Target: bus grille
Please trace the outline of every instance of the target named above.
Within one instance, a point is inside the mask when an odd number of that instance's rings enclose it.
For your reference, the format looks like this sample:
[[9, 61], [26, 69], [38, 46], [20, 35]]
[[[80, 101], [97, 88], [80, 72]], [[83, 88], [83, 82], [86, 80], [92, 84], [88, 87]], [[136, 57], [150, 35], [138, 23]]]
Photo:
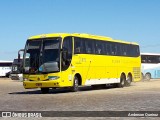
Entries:
[[137, 67], [133, 68], [134, 79], [135, 78], [136, 79], [140, 78], [141, 74], [140, 69], [139, 67]]

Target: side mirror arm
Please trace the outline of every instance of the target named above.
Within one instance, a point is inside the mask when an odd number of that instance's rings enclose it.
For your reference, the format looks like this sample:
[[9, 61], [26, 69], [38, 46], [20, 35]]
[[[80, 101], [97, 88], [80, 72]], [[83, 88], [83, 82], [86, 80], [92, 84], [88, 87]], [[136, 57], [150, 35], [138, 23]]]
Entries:
[[20, 52], [24, 52], [24, 49], [20, 49], [18, 52], [18, 64], [20, 62], [20, 58], [21, 58]]

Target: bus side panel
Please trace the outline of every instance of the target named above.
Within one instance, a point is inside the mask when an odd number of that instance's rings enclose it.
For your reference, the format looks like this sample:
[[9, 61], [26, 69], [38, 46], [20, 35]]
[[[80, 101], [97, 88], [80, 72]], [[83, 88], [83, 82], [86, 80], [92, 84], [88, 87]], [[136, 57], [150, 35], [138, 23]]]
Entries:
[[70, 67], [66, 70], [61, 72], [61, 86], [67, 87], [68, 86], [72, 86], [73, 77], [74, 77], [72, 74], [72, 67]]
[[[130, 73], [132, 77], [132, 81], [140, 81], [141, 77], [141, 73], [140, 68], [141, 70], [140, 65], [141, 67], [140, 63], [140, 58], [138, 57], [134, 58], [128, 57], [124, 57], [122, 58], [118, 58], [119, 60], [119, 64], [117, 65], [118, 67], [118, 72], [119, 78], [123, 72], [124, 73], [126, 77], [127, 80], [127, 77]], [[139, 60], [137, 60], [138, 58]]]
[[86, 67], [86, 69], [89, 67], [84, 66], [89, 64], [87, 63], [86, 58], [85, 56], [84, 58], [84, 55], [75, 54], [74, 56], [73, 54], [72, 60], [72, 64], [71, 62], [72, 66], [71, 65], [72, 69], [72, 71], [71, 69], [73, 78], [76, 73], [80, 74], [80, 75], [82, 79], [82, 85], [84, 85], [87, 71], [84, 69]]
[[151, 74], [151, 78], [154, 78], [152, 79], [156, 78], [160, 78], [160, 70], [157, 68], [154, 69], [154, 68], [150, 69], [143, 70], [143, 74], [145, 77], [145, 74], [150, 73]]
[[160, 69], [157, 69], [156, 72], [156, 78], [160, 78]]

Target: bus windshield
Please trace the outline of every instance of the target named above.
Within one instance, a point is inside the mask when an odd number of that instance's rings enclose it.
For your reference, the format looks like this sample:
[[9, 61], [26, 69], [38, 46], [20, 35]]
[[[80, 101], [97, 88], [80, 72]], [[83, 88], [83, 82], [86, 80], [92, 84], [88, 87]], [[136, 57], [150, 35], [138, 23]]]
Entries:
[[160, 63], [160, 55], [141, 55], [141, 62], [144, 63], [154, 63], [152, 64]]
[[44, 72], [42, 73], [58, 72], [60, 67], [59, 68], [60, 48], [60, 38], [46, 38], [48, 39], [29, 40], [27, 41], [25, 49], [24, 58], [24, 73], [28, 73], [32, 74], [39, 73]]
[[14, 73], [20, 73], [21, 71], [21, 69], [22, 65], [21, 67], [22, 63], [22, 59], [21, 58], [19, 62], [18, 63], [18, 59], [14, 59], [12, 66], [12, 68], [11, 72]]

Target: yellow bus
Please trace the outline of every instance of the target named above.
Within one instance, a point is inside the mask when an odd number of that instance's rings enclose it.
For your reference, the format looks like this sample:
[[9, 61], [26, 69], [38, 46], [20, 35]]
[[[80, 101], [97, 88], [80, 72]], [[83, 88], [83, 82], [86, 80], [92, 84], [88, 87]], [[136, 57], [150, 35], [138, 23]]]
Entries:
[[108, 37], [86, 34], [72, 33], [74, 34], [64, 33], [55, 33], [53, 34], [45, 34], [33, 36], [28, 39], [25, 46], [23, 60], [23, 84], [24, 88], [28, 89], [33, 88], [41, 88], [42, 93], [48, 93], [50, 88], [60, 88], [69, 87], [73, 91], [77, 91], [80, 86], [91, 86], [100, 85], [113, 84], [119, 87], [129, 86], [133, 81], [139, 81], [141, 76], [141, 59], [140, 55], [139, 46], [137, 43], [121, 41], [122, 40], [115, 40]]

